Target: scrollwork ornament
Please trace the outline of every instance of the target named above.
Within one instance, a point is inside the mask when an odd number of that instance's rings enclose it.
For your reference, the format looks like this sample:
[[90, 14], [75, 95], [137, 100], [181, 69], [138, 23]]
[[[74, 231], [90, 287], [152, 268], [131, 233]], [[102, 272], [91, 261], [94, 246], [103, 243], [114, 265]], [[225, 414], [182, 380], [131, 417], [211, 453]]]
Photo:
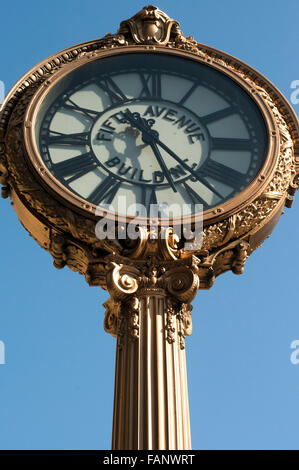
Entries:
[[196, 294], [199, 287], [199, 279], [197, 273], [193, 272], [193, 270], [187, 267], [183, 266], [179, 266], [170, 270], [165, 273], [166, 283], [168, 293], [179, 299], [179, 300], [184, 302], [192, 300]]
[[112, 262], [108, 265], [107, 280], [107, 288], [111, 294], [116, 298], [120, 300], [124, 300], [134, 293], [138, 290], [138, 280], [139, 271], [130, 265], [126, 266]]
[[244, 271], [244, 267], [249, 254], [248, 252], [249, 250], [249, 244], [243, 240], [237, 245], [235, 249], [236, 253], [235, 257], [232, 262], [232, 270], [234, 274], [242, 274]]
[[130, 35], [135, 43], [140, 44], [153, 44], [166, 45], [169, 41], [172, 30], [177, 33], [179, 26], [178, 22], [169, 18], [165, 13], [161, 11], [155, 6], [150, 5], [145, 7], [130, 19], [121, 22], [119, 32], [117, 33], [125, 37]]
[[122, 332], [121, 324], [124, 320], [120, 318], [121, 312], [121, 302], [116, 300], [110, 297], [103, 305], [105, 309], [104, 328], [105, 331], [115, 337], [116, 337]]
[[161, 227], [158, 239], [159, 239], [159, 247], [162, 252], [165, 259], [172, 259], [174, 260], [178, 258], [180, 252], [179, 249], [179, 241], [180, 241], [179, 237], [174, 231], [173, 227]]
[[63, 236], [59, 235], [60, 234], [55, 234], [52, 240], [52, 253], [54, 260], [53, 265], [58, 269], [62, 269], [65, 265], [66, 263], [65, 258], [66, 260], [64, 249], [66, 241]]

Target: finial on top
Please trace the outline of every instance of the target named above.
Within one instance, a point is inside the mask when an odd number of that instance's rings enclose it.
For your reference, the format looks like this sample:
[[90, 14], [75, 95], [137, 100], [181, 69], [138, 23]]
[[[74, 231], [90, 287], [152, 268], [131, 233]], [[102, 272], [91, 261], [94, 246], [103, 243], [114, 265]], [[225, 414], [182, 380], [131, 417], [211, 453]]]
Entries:
[[150, 5], [145, 7], [128, 20], [125, 20], [120, 23], [120, 27], [117, 33], [126, 37], [130, 36], [136, 44], [153, 44], [166, 45], [172, 36], [176, 36], [181, 33], [179, 29], [179, 23], [169, 17], [155, 6]]

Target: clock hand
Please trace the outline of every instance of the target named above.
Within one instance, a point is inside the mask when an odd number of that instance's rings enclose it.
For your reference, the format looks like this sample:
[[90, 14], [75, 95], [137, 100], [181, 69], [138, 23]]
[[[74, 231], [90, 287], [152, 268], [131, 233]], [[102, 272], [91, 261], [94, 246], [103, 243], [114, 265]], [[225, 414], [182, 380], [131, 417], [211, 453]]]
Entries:
[[164, 172], [165, 175], [168, 182], [172, 188], [174, 192], [177, 192], [174, 182], [170, 173], [165, 163], [159, 150], [155, 141], [153, 140], [150, 144], [151, 147], [156, 157], [161, 168]]
[[167, 180], [174, 192], [177, 192], [174, 182], [170, 173], [156, 144], [155, 139], [158, 138], [158, 133], [150, 128], [146, 120], [144, 120], [141, 118], [139, 113], [135, 113], [136, 117], [133, 115], [129, 109], [126, 109], [125, 113], [123, 113], [130, 124], [138, 129], [142, 132], [142, 139], [145, 143], [150, 145]]
[[[146, 120], [142, 119], [139, 113], [137, 113], [137, 120], [128, 108], [124, 114], [132, 125], [137, 128], [142, 132], [142, 138], [144, 142], [150, 144], [159, 162], [160, 163], [159, 159], [158, 159], [156, 149], [159, 153], [161, 157], [161, 155], [157, 147], [157, 144], [162, 148], [179, 163], [194, 177], [203, 184], [209, 189], [216, 195], [222, 199], [223, 197], [211, 184], [200, 175], [200, 171], [195, 171], [183, 160], [176, 155], [170, 148], [160, 141], [158, 132], [152, 130], [149, 126]], [[167, 176], [166, 177], [172, 188], [173, 187], [169, 180]], [[171, 177], [167, 169], [166, 176], [167, 174]], [[165, 165], [164, 160], [163, 163]]]
[[212, 185], [207, 181], [200, 176], [200, 171], [194, 171], [185, 161], [181, 159], [167, 146], [162, 142], [159, 139], [155, 138], [155, 142], [168, 153], [187, 170], [199, 181], [207, 187], [215, 194], [222, 199], [224, 197], [219, 193], [218, 193]]
[[142, 137], [145, 143], [149, 144], [153, 137], [158, 137], [158, 132], [155, 131], [150, 127], [145, 119], [141, 118], [140, 114], [134, 111], [134, 115], [128, 108], [122, 113], [124, 116], [125, 120], [126, 120], [130, 123], [132, 127], [136, 128], [142, 132]]
[[139, 120], [138, 117], [140, 117], [139, 113], [135, 113], [139, 115], [138, 116], [137, 119], [136, 119], [131, 111], [127, 108], [126, 109], [122, 114], [124, 117], [125, 121], [129, 122], [129, 124], [133, 125], [131, 126], [140, 130], [140, 131], [145, 130], [140, 122], [140, 118]]

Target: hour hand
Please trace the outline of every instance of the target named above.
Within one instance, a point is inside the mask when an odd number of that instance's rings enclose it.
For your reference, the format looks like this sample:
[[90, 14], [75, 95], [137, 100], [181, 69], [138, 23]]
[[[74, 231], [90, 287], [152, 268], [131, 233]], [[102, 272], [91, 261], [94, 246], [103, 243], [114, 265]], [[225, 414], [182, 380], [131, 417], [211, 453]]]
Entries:
[[128, 108], [122, 113], [124, 117], [125, 122], [126, 121], [130, 123], [133, 128], [136, 128], [142, 132], [142, 138], [145, 143], [150, 144], [153, 140], [158, 138], [159, 136], [158, 132], [152, 129], [146, 119], [143, 119], [138, 112], [136, 112], [132, 113]]
[[169, 171], [164, 161], [156, 142], [159, 136], [157, 132], [151, 129], [146, 120], [142, 119], [139, 113], [133, 113], [128, 109], [123, 113], [126, 120], [130, 123], [132, 127], [136, 127], [138, 129], [142, 132], [142, 139], [145, 143], [150, 145], [167, 180], [174, 192], [178, 192], [177, 191], [175, 184]]
[[144, 123], [141, 118], [139, 113], [132, 113], [128, 108], [121, 114], [123, 114], [125, 121], [132, 125], [131, 126], [136, 128], [142, 132], [147, 131], [147, 129]]

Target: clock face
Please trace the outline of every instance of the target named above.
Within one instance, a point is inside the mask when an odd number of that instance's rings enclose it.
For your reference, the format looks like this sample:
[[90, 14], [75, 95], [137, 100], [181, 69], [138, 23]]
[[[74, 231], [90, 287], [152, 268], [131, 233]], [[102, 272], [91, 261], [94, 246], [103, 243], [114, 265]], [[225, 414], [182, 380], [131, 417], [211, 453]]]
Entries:
[[245, 90], [229, 77], [210, 67], [187, 58], [159, 53], [124, 53], [91, 62], [72, 71], [53, 86], [38, 109], [35, 128], [35, 136], [40, 155], [51, 174], [70, 191], [91, 204], [98, 206], [109, 204], [116, 212], [132, 216], [148, 214], [152, 204], [159, 204], [161, 217], [168, 214], [168, 208], [171, 203], [183, 208], [184, 214], [194, 212], [196, 204], [203, 204], [203, 210], [211, 209], [234, 197], [246, 188], [259, 172], [264, 162], [267, 145], [267, 134], [263, 118], [257, 105]]

